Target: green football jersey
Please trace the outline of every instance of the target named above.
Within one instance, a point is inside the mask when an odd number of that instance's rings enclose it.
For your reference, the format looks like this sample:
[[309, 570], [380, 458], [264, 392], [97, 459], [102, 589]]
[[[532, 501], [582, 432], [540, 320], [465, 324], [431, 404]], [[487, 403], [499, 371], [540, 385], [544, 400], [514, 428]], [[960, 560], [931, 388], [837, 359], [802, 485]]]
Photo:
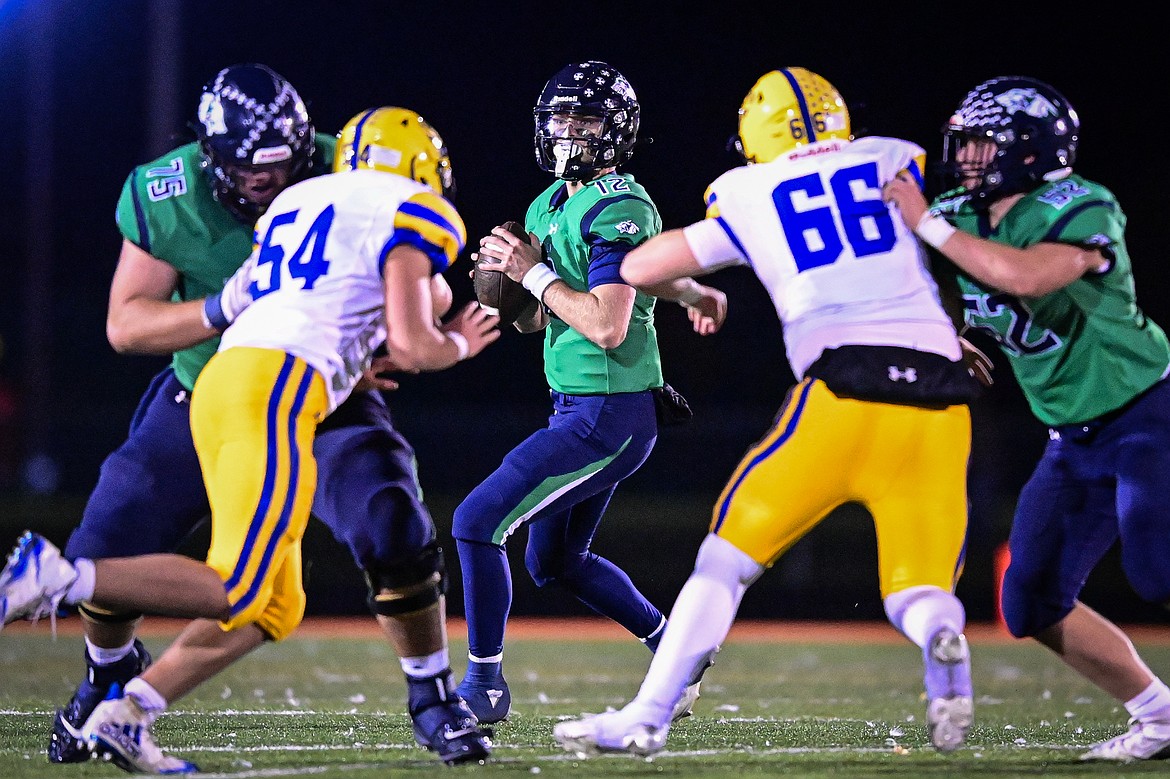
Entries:
[[[588, 292], [591, 248], [599, 242], [621, 242], [636, 245], [662, 231], [660, 214], [644, 188], [628, 174], [611, 173], [591, 182], [571, 197], [565, 198], [565, 183], [557, 181], [536, 198], [527, 210], [526, 227], [541, 239], [547, 257], [562, 280], [577, 291]], [[564, 393], [588, 395], [638, 392], [663, 385], [662, 371], [653, 315], [656, 298], [637, 292], [626, 339], [614, 349], [603, 349], [553, 315], [545, 334], [544, 353], [545, 374], [551, 389]], [[599, 270], [603, 277], [620, 281], [616, 266]]]
[[[242, 223], [216, 201], [208, 177], [200, 168], [200, 149], [196, 142], [177, 148], [153, 161], [133, 169], [124, 184], [116, 209], [117, 226], [124, 237], [154, 257], [173, 266], [180, 275], [173, 301], [195, 300], [217, 293], [248, 256], [253, 247], [253, 226]], [[174, 353], [172, 363], [179, 382], [190, 391], [196, 378], [218, 347], [219, 339], [215, 338]], [[337, 139], [333, 136], [316, 134], [313, 173], [330, 171]]]
[[940, 196], [931, 207], [964, 232], [1022, 249], [1043, 241], [1098, 248], [1113, 260], [1104, 273], [1088, 273], [1058, 291], [1034, 298], [1019, 298], [991, 288], [957, 272], [967, 324], [990, 332], [999, 343], [1037, 419], [1050, 426], [1085, 422], [1121, 407], [1163, 377], [1170, 363], [1170, 348], [1164, 330], [1145, 316], [1137, 304], [1134, 280], [1124, 234], [1126, 218], [1110, 190], [1075, 174], [1047, 183], [1027, 194], [1010, 209], [994, 230], [985, 211], [976, 211], [960, 189]]

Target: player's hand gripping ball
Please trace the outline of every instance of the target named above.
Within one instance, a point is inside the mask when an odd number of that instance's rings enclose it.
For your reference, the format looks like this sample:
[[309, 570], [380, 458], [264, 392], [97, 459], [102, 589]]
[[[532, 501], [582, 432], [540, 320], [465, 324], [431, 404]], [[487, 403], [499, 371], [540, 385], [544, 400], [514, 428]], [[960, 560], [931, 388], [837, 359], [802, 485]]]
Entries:
[[[511, 324], [534, 302], [534, 298], [520, 283], [515, 281], [501, 271], [481, 269], [481, 259], [475, 263], [473, 274], [473, 284], [476, 297], [482, 307], [497, 312], [500, 319], [500, 326]], [[529, 241], [529, 236], [523, 225], [510, 219], [501, 226], [522, 240]]]

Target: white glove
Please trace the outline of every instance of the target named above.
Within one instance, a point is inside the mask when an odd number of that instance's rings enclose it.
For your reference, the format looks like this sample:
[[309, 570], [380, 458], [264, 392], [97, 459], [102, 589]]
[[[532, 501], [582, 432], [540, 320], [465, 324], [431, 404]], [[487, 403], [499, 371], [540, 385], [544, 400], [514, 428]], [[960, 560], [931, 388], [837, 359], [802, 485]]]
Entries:
[[254, 252], [248, 258], [226, 283], [220, 293], [205, 298], [203, 308], [203, 322], [206, 327], [222, 332], [254, 301], [251, 290], [252, 280], [252, 272], [256, 264], [256, 256]]

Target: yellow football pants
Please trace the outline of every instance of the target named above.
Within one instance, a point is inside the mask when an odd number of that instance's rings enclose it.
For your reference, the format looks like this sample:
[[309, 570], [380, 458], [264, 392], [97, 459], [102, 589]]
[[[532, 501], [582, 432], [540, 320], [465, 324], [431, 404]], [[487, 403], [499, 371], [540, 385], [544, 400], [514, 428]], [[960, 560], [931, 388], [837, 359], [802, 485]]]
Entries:
[[933, 585], [952, 592], [962, 568], [967, 526], [967, 469], [971, 443], [970, 409], [962, 404], [939, 410], [839, 398], [820, 381], [807, 378], [794, 387], [768, 433], [742, 458], [714, 508], [711, 531], [768, 567], [834, 509], [847, 502], [857, 502], [869, 510], [876, 528], [881, 597], [913, 586]]
[[212, 511], [212, 537], [206, 563], [223, 577], [232, 615], [222, 626], [226, 631], [253, 622], [276, 641], [288, 636], [304, 617], [305, 597], [302, 580], [301, 541], [308, 521], [318, 474], [312, 448], [317, 424], [327, 413], [327, 398], [323, 378], [303, 361], [279, 350], [237, 347], [216, 353], [198, 377], [191, 400], [192, 433]]

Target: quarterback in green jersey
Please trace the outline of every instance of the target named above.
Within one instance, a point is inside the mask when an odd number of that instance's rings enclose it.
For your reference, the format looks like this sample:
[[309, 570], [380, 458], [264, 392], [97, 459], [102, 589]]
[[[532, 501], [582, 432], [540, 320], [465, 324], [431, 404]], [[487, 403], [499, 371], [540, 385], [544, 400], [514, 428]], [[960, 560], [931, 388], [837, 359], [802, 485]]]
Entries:
[[[126, 440], [105, 460], [78, 527], [70, 535], [63, 556], [93, 560], [172, 552], [209, 516], [210, 508], [190, 429], [189, 402], [196, 379], [218, 346], [219, 335], [250, 300], [250, 291], [237, 288], [238, 269], [252, 251], [254, 222], [282, 190], [302, 179], [329, 172], [338, 138], [316, 133], [301, 97], [288, 81], [264, 65], [249, 63], [224, 68], [203, 86], [195, 126], [199, 138], [131, 171], [118, 201], [117, 222], [124, 241], [111, 288], [106, 334], [117, 352], [173, 354], [172, 364], [156, 376], [139, 403]], [[369, 585], [369, 606], [398, 655], [406, 677], [417, 740], [446, 763], [486, 756], [479, 731], [462, 727], [466, 713], [453, 690], [442, 607], [445, 570], [433, 520], [420, 495], [413, 448], [393, 426], [389, 409], [379, 391], [396, 385], [374, 374], [391, 366], [379, 359], [354, 393], [319, 426], [313, 449], [320, 479], [311, 510], [349, 550]], [[84, 602], [79, 607], [86, 632], [86, 679], [56, 717], [47, 755], [52, 763], [79, 762], [92, 754], [79, 734], [96, 706], [116, 684], [152, 714], [270, 638], [254, 624], [223, 632], [215, 620], [195, 620], [167, 651], [165, 668], [184, 671], [156, 688], [138, 676], [152, 659], [135, 634], [139, 613], [111, 613]], [[175, 773], [191, 766], [144, 743], [112, 758], [128, 770]], [[451, 305], [451, 292], [441, 274], [430, 281], [437, 317]], [[431, 163], [447, 160], [445, 148]]]
[[[666, 620], [617, 566], [590, 550], [591, 541], [617, 485], [640, 467], [657, 441], [656, 394], [664, 385], [653, 315], [655, 298], [626, 284], [618, 273], [623, 256], [662, 228], [658, 211], [644, 188], [616, 168], [630, 158], [639, 127], [640, 107], [630, 83], [614, 68], [602, 62], [590, 61], [567, 65], [547, 82], [535, 108], [537, 164], [557, 178], [530, 206], [526, 214], [527, 241], [498, 226], [479, 242], [480, 268], [503, 271], [535, 296], [527, 312], [515, 324], [522, 333], [545, 329], [544, 365], [554, 407], [548, 426], [528, 437], [456, 508], [453, 531], [462, 568], [469, 647], [469, 668], [458, 689], [482, 723], [498, 722], [510, 712], [510, 693], [502, 672], [504, 634], [511, 601], [511, 584], [504, 544], [521, 526], [528, 526], [527, 569], [539, 586], [558, 584], [598, 613], [613, 619], [654, 650]], [[713, 316], [721, 324], [726, 302], [722, 293], [688, 279], [662, 296], [687, 301], [713, 332]], [[689, 700], [681, 702], [686, 714], [698, 693], [695, 678]]]
[[1072, 172], [1079, 136], [1079, 118], [1065, 97], [1049, 85], [1031, 78], [1013, 76], [988, 79], [970, 92], [947, 125], [943, 160], [961, 186], [938, 197], [929, 209], [916, 186], [899, 179], [885, 186], [885, 199], [896, 202], [907, 225], [953, 264], [967, 325], [987, 332], [997, 341], [1036, 417], [1049, 427], [1049, 441], [1018, 502], [1009, 539], [1010, 560], [1001, 591], [1004, 619], [1014, 636], [1035, 638], [1085, 677], [1123, 704], [1132, 718], [1129, 731], [1091, 747], [1082, 759], [1123, 761], [1170, 758], [1170, 690], [1138, 656], [1122, 630], [1078, 600], [1086, 578], [1115, 542], [1120, 542], [1124, 572], [1136, 592], [1150, 603], [1170, 603], [1170, 513], [1165, 509], [1164, 486], [1170, 478], [1170, 354], [1166, 333], [1139, 309], [1125, 235], [1126, 217], [1109, 189]]

